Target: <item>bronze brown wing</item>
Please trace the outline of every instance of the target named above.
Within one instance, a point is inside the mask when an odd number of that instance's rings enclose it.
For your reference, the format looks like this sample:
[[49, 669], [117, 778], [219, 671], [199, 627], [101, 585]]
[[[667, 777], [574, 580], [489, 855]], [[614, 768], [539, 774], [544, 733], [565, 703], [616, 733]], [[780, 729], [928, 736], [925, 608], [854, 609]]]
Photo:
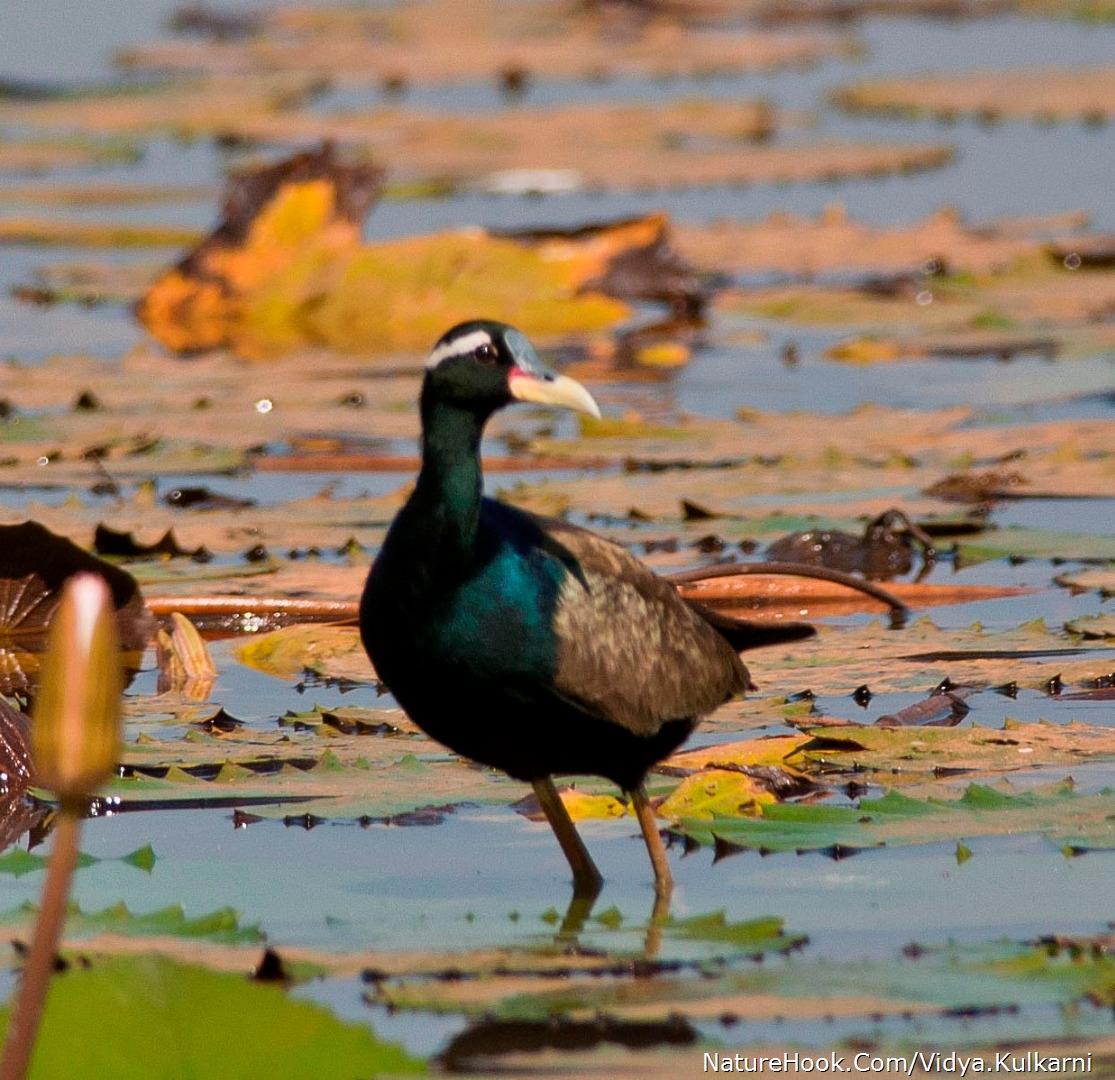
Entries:
[[557, 692], [586, 711], [639, 735], [652, 736], [667, 721], [700, 717], [750, 686], [747, 670], [729, 640], [666, 582], [618, 545], [569, 524], [530, 515], [546, 539], [550, 553], [562, 559], [570, 571], [560, 593], [553, 623], [558, 642]]

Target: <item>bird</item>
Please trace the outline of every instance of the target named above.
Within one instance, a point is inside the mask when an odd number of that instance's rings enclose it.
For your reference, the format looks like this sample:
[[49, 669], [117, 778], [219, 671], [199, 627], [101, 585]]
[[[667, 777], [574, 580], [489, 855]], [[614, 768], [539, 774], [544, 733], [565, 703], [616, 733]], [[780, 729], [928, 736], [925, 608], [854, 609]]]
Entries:
[[600, 418], [599, 406], [579, 382], [546, 369], [526, 336], [507, 323], [477, 318], [452, 327], [436, 342], [426, 361], [420, 397], [422, 452], [417, 482], [389, 529], [366, 580], [359, 609], [360, 636], [378, 677], [417, 726], [456, 753], [530, 784], [568, 862], [576, 893], [598, 893], [603, 880], [554, 787], [554, 775], [598, 775], [612, 781], [628, 795], [651, 860], [657, 895], [670, 893], [671, 870], [644, 783], [648, 770], [683, 743], [701, 717], [752, 686], [740, 650], [808, 636], [814, 629], [806, 624], [766, 625], [728, 618], [683, 597], [623, 547], [571, 523], [527, 512], [482, 495], [481, 437], [491, 415], [516, 401], [564, 408]]

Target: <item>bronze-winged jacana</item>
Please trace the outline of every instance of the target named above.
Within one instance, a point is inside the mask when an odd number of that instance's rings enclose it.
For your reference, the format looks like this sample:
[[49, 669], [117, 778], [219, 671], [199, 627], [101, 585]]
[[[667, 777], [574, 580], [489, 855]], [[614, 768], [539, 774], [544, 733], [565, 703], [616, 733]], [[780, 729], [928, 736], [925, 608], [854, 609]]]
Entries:
[[558, 406], [600, 416], [594, 400], [578, 382], [546, 371], [524, 334], [500, 322], [477, 320], [456, 325], [438, 341], [428, 359], [421, 393], [422, 465], [415, 489], [394, 521], [368, 577], [359, 611], [362, 640], [379, 676], [414, 722], [453, 751], [530, 783], [569, 861], [578, 890], [598, 889], [601, 879], [553, 785], [553, 774], [601, 774], [629, 793], [652, 863], [659, 895], [670, 889], [669, 866], [643, 783], [647, 771], [684, 741], [700, 717], [749, 687], [749, 675], [737, 651], [811, 634], [808, 625], [762, 626], [727, 619], [688, 601], [622, 548], [581, 528], [521, 511], [482, 496], [481, 435], [491, 414], [516, 400]]

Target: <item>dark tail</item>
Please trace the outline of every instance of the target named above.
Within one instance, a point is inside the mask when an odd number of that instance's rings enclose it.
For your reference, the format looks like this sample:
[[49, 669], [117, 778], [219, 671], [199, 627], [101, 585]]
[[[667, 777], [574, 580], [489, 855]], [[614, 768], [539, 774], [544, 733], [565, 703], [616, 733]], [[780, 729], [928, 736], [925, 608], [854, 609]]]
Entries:
[[727, 616], [713, 610], [698, 602], [687, 599], [686, 603], [729, 642], [738, 653], [756, 648], [799, 640], [815, 635], [816, 629], [813, 625], [802, 622], [763, 622]]

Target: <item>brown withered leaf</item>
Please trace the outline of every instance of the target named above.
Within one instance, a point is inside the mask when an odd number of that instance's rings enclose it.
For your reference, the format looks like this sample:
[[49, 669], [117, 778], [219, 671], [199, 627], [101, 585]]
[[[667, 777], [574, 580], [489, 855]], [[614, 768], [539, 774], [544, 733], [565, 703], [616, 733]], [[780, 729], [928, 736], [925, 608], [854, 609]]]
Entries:
[[47, 629], [59, 601], [63, 582], [78, 572], [92, 572], [104, 578], [112, 594], [123, 652], [138, 666], [138, 655], [146, 647], [153, 625], [135, 580], [130, 574], [85, 552], [71, 541], [53, 533], [36, 522], [29, 521], [18, 525], [0, 525], [0, 694], [33, 690], [41, 653], [45, 646]]
[[134, 160], [139, 153], [132, 143], [116, 140], [98, 140], [79, 136], [45, 137], [0, 140], [0, 173], [38, 173], [61, 169], [106, 165], [122, 161]]
[[0, 850], [6, 848], [14, 838], [4, 826], [11, 817], [9, 800], [23, 792], [31, 781], [33, 765], [30, 750], [28, 717], [0, 697]]
[[1101, 120], [1115, 115], [1115, 66], [1066, 69], [1019, 69], [959, 73], [857, 83], [838, 90], [833, 96], [835, 103], [849, 111], [878, 113], [903, 116], [925, 114], [948, 118], [964, 115], [979, 115], [983, 117], [1030, 117], [1055, 120]]
[[220, 225], [203, 243], [151, 286], [136, 308], [143, 324], [165, 346], [180, 353], [230, 347], [243, 356], [264, 359], [312, 343], [356, 354], [425, 350], [450, 325], [483, 311], [538, 336], [609, 328], [629, 313], [628, 304], [604, 292], [609, 289], [640, 297], [667, 296], [684, 308], [700, 307], [700, 288], [668, 246], [666, 218], [658, 216], [608, 223], [570, 233], [515, 236], [470, 230], [363, 245], [359, 227], [378, 189], [380, 171], [372, 166], [342, 164], [328, 145], [260, 171], [233, 176]]
[[498, 78], [512, 89], [507, 72], [521, 72], [524, 78], [598, 78], [605, 75], [673, 76], [759, 70], [812, 62], [850, 50], [851, 38], [837, 33], [794, 34], [741, 30], [729, 5], [657, 4], [653, 19], [642, 17], [632, 4], [625, 16], [622, 5], [577, 4], [561, 0], [541, 0], [519, 9], [494, 0], [474, 0], [464, 8], [450, 0], [420, 0], [390, 9], [341, 5], [323, 8], [287, 7], [266, 14], [259, 33], [246, 40], [181, 40], [130, 48], [120, 55], [121, 63], [138, 69], [195, 73], [303, 73], [361, 85], [387, 83], [403, 89], [409, 84]]
[[102, 523], [97, 525], [94, 535], [93, 544], [94, 550], [97, 554], [121, 558], [149, 558], [158, 557], [169, 558], [195, 554], [180, 546], [172, 529], [168, 529], [156, 540], [149, 543], [142, 543], [136, 540], [131, 531], [119, 531]]
[[856, 221], [838, 205], [827, 208], [814, 219], [780, 211], [756, 221], [721, 220], [701, 225], [684, 223], [675, 231], [678, 250], [698, 265], [724, 272], [778, 271], [803, 277], [829, 273], [896, 274], [930, 271], [937, 274], [964, 270], [983, 273], [1004, 269], [1019, 259], [1042, 251], [1047, 236], [1066, 237], [1061, 243], [1067, 250], [1085, 239], [1076, 235], [1088, 222], [1087, 214], [1076, 212], [1051, 217], [967, 222], [954, 209], [945, 208], [913, 224], [881, 226]]
[[1013, 471], [990, 470], [984, 472], [954, 473], [943, 478], [925, 489], [925, 494], [951, 502], [970, 503], [981, 503], [1000, 498], [1011, 489], [1027, 482], [1020, 473]]

